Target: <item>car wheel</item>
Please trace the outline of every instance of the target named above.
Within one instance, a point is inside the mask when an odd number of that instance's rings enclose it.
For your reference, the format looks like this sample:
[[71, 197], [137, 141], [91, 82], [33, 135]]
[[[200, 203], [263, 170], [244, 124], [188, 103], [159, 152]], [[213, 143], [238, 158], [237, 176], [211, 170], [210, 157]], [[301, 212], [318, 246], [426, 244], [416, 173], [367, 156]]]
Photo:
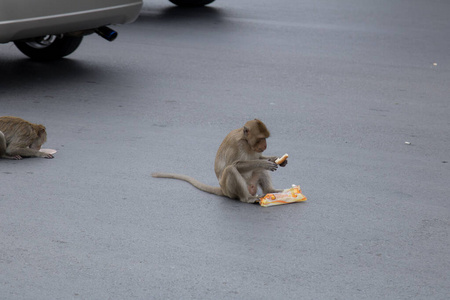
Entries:
[[213, 0], [168, 0], [171, 2], [179, 6], [188, 7], [203, 6], [211, 3], [215, 1]]
[[61, 37], [53, 35], [49, 35], [40, 37], [29, 40], [23, 41], [15, 41], [14, 43], [19, 50], [26, 55], [32, 59], [42, 61], [59, 59], [70, 54], [76, 50], [82, 41], [83, 37], [64, 36]]

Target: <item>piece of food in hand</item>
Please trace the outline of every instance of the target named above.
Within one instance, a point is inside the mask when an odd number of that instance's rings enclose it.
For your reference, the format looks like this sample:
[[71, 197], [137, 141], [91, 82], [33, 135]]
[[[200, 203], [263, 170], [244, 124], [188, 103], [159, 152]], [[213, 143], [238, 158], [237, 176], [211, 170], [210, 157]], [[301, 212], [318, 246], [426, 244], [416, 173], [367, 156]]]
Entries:
[[51, 155], [56, 153], [57, 151], [53, 149], [40, 149], [39, 151], [47, 154], [51, 154]]
[[277, 163], [279, 165], [283, 163], [288, 157], [288, 154], [287, 153], [285, 154], [281, 157], [276, 160], [275, 159], [275, 163]]

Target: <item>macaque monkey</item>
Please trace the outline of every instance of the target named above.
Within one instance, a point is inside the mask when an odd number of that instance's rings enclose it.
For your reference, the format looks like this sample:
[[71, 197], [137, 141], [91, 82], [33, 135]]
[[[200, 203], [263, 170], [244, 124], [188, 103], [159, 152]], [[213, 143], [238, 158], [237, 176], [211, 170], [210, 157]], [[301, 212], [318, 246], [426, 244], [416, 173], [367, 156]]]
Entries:
[[17, 117], [5, 116], [0, 118], [0, 158], [15, 159], [22, 159], [22, 157], [34, 157], [53, 158], [53, 155], [45, 153], [39, 151], [41, 147], [46, 141], [47, 136], [46, 129], [43, 125], [34, 124]]
[[[183, 180], [188, 182], [200, 190], [217, 195], [239, 200], [246, 203], [257, 203], [262, 196], [257, 196], [258, 185], [264, 194], [278, 192], [282, 191], [273, 188], [270, 176], [269, 171], [274, 171], [279, 167], [274, 161], [278, 158], [274, 156], [268, 157], [263, 156], [262, 152], [266, 150], [267, 144], [266, 140], [270, 134], [264, 123], [257, 119], [247, 122], [243, 127], [232, 131], [226, 136], [219, 148], [216, 155], [214, 169], [220, 185], [220, 187], [215, 187], [204, 184], [191, 177], [185, 175], [166, 173], [153, 173], [152, 176], [159, 178], [170, 178]], [[280, 166], [284, 167], [287, 163], [287, 159]]]

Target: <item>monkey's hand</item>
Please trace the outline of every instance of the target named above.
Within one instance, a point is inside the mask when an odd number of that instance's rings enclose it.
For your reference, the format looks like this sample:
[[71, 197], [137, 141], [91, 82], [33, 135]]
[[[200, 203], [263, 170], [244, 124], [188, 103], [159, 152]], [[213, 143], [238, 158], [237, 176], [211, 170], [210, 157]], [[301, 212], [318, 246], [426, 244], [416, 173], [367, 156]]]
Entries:
[[287, 164], [286, 161], [289, 156], [287, 153], [285, 154], [281, 157], [276, 160], [275, 159], [275, 163], [276, 163], [282, 166], [283, 167]]
[[274, 161], [278, 159], [279, 158], [275, 156], [265, 157], [263, 156], [260, 158], [265, 159], [266, 159], [272, 162], [276, 162]]
[[288, 161], [287, 158], [284, 162], [279, 165], [279, 166], [284, 167], [287, 165]]
[[[272, 162], [274, 162], [280, 157], [272, 156], [271, 157], [267, 157], [268, 160]], [[283, 163], [279, 164], [279, 166], [284, 167], [287, 165], [287, 159], [285, 159]]]
[[42, 152], [38, 152], [39, 156], [40, 157], [50, 159], [54, 158], [55, 157], [51, 154]]
[[278, 166], [279, 165], [274, 162], [269, 160], [265, 161], [261, 161], [263, 162], [262, 167], [267, 170], [272, 171], [273, 171], [277, 170]]
[[[287, 165], [288, 161], [286, 158], [283, 163], [282, 161], [281, 165], [280, 163], [279, 166], [284, 167]], [[275, 160], [279, 158], [275, 157]]]

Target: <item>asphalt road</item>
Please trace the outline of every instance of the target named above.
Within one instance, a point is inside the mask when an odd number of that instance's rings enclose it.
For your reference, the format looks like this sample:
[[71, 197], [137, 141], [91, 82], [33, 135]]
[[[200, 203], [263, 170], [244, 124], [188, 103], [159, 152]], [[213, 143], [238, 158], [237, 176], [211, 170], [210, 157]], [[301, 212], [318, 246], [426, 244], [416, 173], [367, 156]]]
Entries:
[[[0, 45], [0, 115], [14, 115], [47, 126], [48, 140], [44, 147], [58, 149], [53, 160], [33, 158], [20, 161], [0, 160], [0, 299], [446, 299], [450, 293], [450, 185], [450, 84], [450, 1], [346, 0], [337, 1], [293, 0], [218, 0], [208, 8], [189, 10], [176, 8], [167, 1], [146, 1], [137, 23], [116, 27], [120, 36], [112, 44], [94, 35], [86, 37], [79, 49], [67, 59], [47, 64], [28, 61], [12, 44]], [[254, 118], [261, 118], [271, 130], [267, 154], [275, 155], [290, 154], [289, 164], [273, 173], [274, 186], [281, 188], [300, 183], [308, 202], [265, 208], [203, 193], [184, 182], [150, 177], [152, 171], [168, 171], [189, 174], [208, 184], [217, 185], [213, 167], [216, 150], [227, 133]]]

